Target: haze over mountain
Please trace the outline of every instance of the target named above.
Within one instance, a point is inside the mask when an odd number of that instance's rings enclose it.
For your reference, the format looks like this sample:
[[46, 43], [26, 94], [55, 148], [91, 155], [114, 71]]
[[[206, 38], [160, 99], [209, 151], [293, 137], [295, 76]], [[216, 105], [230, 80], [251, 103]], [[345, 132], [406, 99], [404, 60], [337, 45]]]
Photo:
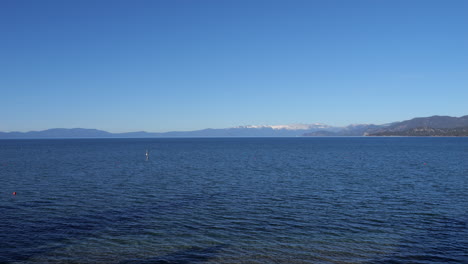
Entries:
[[341, 128], [334, 127], [318, 123], [313, 124], [300, 124], [286, 125], [270, 126], [266, 125], [254, 126], [241, 126], [229, 128], [217, 129], [207, 129], [191, 131], [176, 131], [160, 133], [148, 132], [142, 131], [138, 132], [118, 133], [112, 133], [95, 129], [90, 129], [76, 128], [70, 129], [58, 128], [41, 131], [21, 132], [0, 132], [0, 138], [141, 138], [164, 137], [287, 137], [300, 136], [307, 132], [316, 131], [324, 129], [331, 131], [337, 131]]
[[468, 136], [468, 115], [460, 117], [440, 116], [424, 117], [388, 124], [381, 125], [367, 124], [354, 124], [343, 127], [335, 127], [320, 123], [306, 124], [276, 125], [252, 125], [218, 129], [207, 129], [191, 131], [176, 131], [160, 133], [146, 132], [145, 131], [122, 133], [112, 133], [105, 131], [94, 129], [72, 128], [74, 129], [57, 128], [41, 131], [19, 132], [0, 132], [0, 139], [43, 138], [145, 138], [168, 137], [284, 137], [307, 136], [420, 136]]

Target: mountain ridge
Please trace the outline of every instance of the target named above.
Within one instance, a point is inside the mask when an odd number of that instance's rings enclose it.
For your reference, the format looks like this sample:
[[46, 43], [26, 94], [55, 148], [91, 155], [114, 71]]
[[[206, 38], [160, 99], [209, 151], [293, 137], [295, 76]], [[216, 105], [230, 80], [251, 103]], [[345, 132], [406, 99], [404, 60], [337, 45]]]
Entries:
[[218, 129], [210, 128], [200, 130], [188, 131], [152, 132], [141, 131], [121, 133], [113, 133], [102, 130], [81, 128], [54, 128], [40, 131], [18, 132], [0, 132], [0, 139], [69, 138], [150, 138], [173, 137], [293, 137], [304, 136], [309, 137], [318, 136], [322, 137], [329, 136], [468, 136], [468, 115], [459, 117], [441, 116], [419, 117], [407, 120], [380, 125], [370, 124], [353, 124], [343, 127], [335, 127], [320, 123], [281, 125], [252, 125]]

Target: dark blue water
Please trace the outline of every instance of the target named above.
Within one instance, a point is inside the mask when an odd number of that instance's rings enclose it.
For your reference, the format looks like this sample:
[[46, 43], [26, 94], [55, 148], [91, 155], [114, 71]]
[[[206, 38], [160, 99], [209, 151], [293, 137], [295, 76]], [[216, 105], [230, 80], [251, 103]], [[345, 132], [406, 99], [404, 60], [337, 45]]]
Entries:
[[[0, 140], [0, 263], [288, 263], [468, 263], [468, 138], [253, 138], [249, 139], [104, 139], [68, 140]], [[150, 160], [145, 162], [145, 149], [150, 150]]]

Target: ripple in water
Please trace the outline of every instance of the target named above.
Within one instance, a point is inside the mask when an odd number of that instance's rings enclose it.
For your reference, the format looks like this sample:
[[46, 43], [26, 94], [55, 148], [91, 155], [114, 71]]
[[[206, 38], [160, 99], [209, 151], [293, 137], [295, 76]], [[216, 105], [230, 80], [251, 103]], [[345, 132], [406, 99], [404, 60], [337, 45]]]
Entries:
[[[468, 138], [260, 138], [256, 139], [162, 139], [0, 140], [0, 178], [2, 182], [0, 204], [0, 263], [305, 263], [468, 263], [468, 245], [467, 216]], [[150, 149], [150, 159], [146, 161], [145, 150]]]

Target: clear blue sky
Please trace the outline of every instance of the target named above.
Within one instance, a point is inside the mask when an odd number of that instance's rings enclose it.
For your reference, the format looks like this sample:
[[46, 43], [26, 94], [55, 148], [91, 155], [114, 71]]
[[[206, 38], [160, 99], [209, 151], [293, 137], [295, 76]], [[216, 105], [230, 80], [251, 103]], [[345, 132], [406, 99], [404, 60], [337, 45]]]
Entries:
[[192, 130], [210, 127], [219, 128], [243, 125], [306, 123], [322, 122], [332, 125], [346, 125], [350, 123], [386, 123], [420, 116], [443, 115], [459, 116], [468, 114], [468, 0], [431, 1], [403, 0], [336, 1], [332, 0], [280, 1], [231, 0], [101, 1], [1, 0], [0, 8], [0, 131], [22, 131], [78, 127], [103, 129], [111, 132]]

